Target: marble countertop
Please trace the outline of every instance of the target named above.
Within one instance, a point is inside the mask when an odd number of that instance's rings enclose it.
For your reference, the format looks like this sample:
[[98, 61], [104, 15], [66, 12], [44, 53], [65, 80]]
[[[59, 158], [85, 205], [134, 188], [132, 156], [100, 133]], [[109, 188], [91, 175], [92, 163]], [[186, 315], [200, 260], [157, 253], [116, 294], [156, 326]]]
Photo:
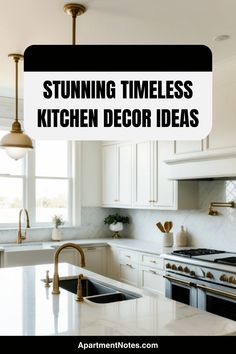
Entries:
[[236, 334], [236, 322], [208, 313], [163, 297], [162, 295], [152, 295], [144, 291], [68, 264], [59, 264], [59, 277], [77, 275], [82, 272], [85, 276], [99, 280], [122, 289], [142, 294], [142, 298], [105, 304], [97, 304], [86, 300], [82, 303], [76, 302], [74, 294], [62, 289], [60, 295], [51, 295], [52, 287], [46, 289], [41, 279], [45, 277], [46, 270], [50, 270], [50, 278], [53, 273], [53, 265], [45, 265], [0, 269], [1, 296], [0, 307], [1, 320], [0, 325], [0, 335], [130, 335], [227, 335]]
[[125, 238], [117, 239], [111, 239], [107, 238], [95, 239], [92, 238], [88, 239], [79, 239], [65, 240], [58, 242], [53, 241], [37, 242], [24, 242], [24, 241], [20, 244], [14, 243], [4, 244], [0, 244], [0, 252], [10, 252], [25, 251], [34, 250], [49, 249], [57, 247], [65, 243], [70, 242], [77, 243], [85, 247], [88, 246], [107, 246], [107, 245], [124, 248], [136, 251], [141, 251], [145, 252], [159, 255], [163, 253], [171, 253], [173, 249], [182, 249], [187, 247], [162, 247], [157, 243]]

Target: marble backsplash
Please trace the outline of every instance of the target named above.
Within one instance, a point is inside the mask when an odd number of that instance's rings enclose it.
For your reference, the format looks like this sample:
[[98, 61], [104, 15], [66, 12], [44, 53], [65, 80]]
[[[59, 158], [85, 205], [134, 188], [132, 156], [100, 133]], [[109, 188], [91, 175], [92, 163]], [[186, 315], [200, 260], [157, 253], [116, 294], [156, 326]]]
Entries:
[[223, 249], [236, 252], [236, 208], [215, 208], [221, 213], [217, 216], [208, 216], [208, 206], [211, 201], [223, 202], [228, 201], [232, 201], [236, 202], [236, 181], [224, 181], [219, 180], [215, 181], [199, 181], [199, 210], [193, 210], [166, 211], [134, 210], [122, 210], [123, 215], [128, 215], [131, 219], [131, 223], [126, 226], [122, 236], [160, 243], [160, 233], [155, 225], [159, 221], [172, 220], [174, 224], [173, 230], [174, 234], [179, 230], [181, 225], [184, 225], [187, 231], [188, 241], [188, 245], [193, 246], [214, 248], [219, 249]]
[[[111, 237], [111, 232], [106, 225], [104, 225], [103, 221], [110, 211], [109, 209], [105, 209], [98, 207], [82, 207], [81, 212], [81, 226], [79, 227], [62, 228], [63, 232], [63, 240], [75, 239], [100, 238]], [[27, 230], [27, 241], [31, 242], [36, 241], [51, 241], [52, 228], [31, 228]], [[2, 229], [0, 232], [0, 243], [5, 243], [16, 242], [17, 236], [17, 229]]]

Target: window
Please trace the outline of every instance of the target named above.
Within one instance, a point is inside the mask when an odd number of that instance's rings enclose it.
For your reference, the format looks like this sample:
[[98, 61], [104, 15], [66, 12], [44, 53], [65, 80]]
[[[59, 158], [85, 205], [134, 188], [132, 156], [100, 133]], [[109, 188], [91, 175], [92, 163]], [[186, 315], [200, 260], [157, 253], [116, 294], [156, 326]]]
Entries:
[[36, 210], [36, 223], [45, 222], [51, 222], [53, 215], [58, 214], [62, 215], [63, 219], [68, 222], [70, 222], [69, 218], [70, 202], [69, 194], [70, 186], [70, 175], [69, 146], [68, 141], [37, 141], [35, 144], [35, 188]]
[[[24, 204], [23, 191], [24, 179], [23, 162], [22, 160], [16, 161], [12, 160], [6, 153], [3, 149], [0, 149], [0, 224], [8, 224], [15, 223], [17, 219], [18, 211]], [[0, 129], [0, 140], [6, 133], [6, 131]]]
[[[17, 224], [19, 209], [23, 207], [28, 207], [30, 214], [30, 221], [32, 226], [48, 225], [52, 225], [52, 217], [56, 214], [62, 216], [67, 225], [73, 224], [71, 218], [72, 212], [72, 190], [73, 186], [72, 175], [72, 143], [65, 141], [50, 141], [36, 141], [34, 151], [29, 153], [28, 158], [17, 161], [12, 160], [7, 156], [5, 151], [0, 149], [0, 226], [7, 226]], [[0, 139], [7, 131], [0, 130]]]

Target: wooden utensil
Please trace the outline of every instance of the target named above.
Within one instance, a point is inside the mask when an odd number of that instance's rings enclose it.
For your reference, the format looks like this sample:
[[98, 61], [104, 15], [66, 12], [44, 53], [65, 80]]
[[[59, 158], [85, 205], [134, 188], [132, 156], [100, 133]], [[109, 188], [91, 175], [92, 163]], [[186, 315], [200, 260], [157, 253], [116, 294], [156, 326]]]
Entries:
[[157, 224], [156, 222], [156, 225], [161, 232], [164, 233], [166, 232], [162, 224], [160, 223], [162, 222], [158, 222]]
[[169, 231], [167, 232], [170, 232], [173, 226], [173, 222], [171, 221], [169, 221]]
[[164, 224], [164, 229], [167, 234], [169, 231], [169, 221], [165, 221]]

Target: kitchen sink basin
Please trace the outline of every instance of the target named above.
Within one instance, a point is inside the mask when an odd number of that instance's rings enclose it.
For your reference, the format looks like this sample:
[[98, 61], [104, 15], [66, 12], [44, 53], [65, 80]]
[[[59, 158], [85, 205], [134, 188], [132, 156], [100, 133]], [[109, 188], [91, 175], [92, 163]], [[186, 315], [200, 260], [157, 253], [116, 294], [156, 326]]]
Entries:
[[142, 296], [136, 294], [132, 294], [117, 292], [116, 293], [106, 294], [104, 295], [94, 296], [87, 298], [88, 300], [93, 302], [96, 303], [107, 303], [120, 301], [136, 299]]
[[[115, 291], [114, 290], [108, 287], [103, 285], [100, 283], [96, 281], [85, 278], [81, 280], [82, 284], [82, 296], [84, 297], [102, 294], [112, 293]], [[75, 294], [77, 293], [77, 286], [78, 280], [77, 278], [75, 279], [59, 280], [59, 287], [63, 288]]]
[[[124, 291], [122, 290], [107, 284], [105, 284], [96, 280], [86, 278], [81, 280], [82, 284], [82, 296], [88, 300], [95, 303], [102, 304], [113, 302], [129, 300], [135, 299], [141, 297], [141, 295], [135, 293]], [[73, 279], [63, 279], [59, 280], [59, 287], [64, 289], [75, 294], [77, 293], [77, 288], [78, 278]]]

